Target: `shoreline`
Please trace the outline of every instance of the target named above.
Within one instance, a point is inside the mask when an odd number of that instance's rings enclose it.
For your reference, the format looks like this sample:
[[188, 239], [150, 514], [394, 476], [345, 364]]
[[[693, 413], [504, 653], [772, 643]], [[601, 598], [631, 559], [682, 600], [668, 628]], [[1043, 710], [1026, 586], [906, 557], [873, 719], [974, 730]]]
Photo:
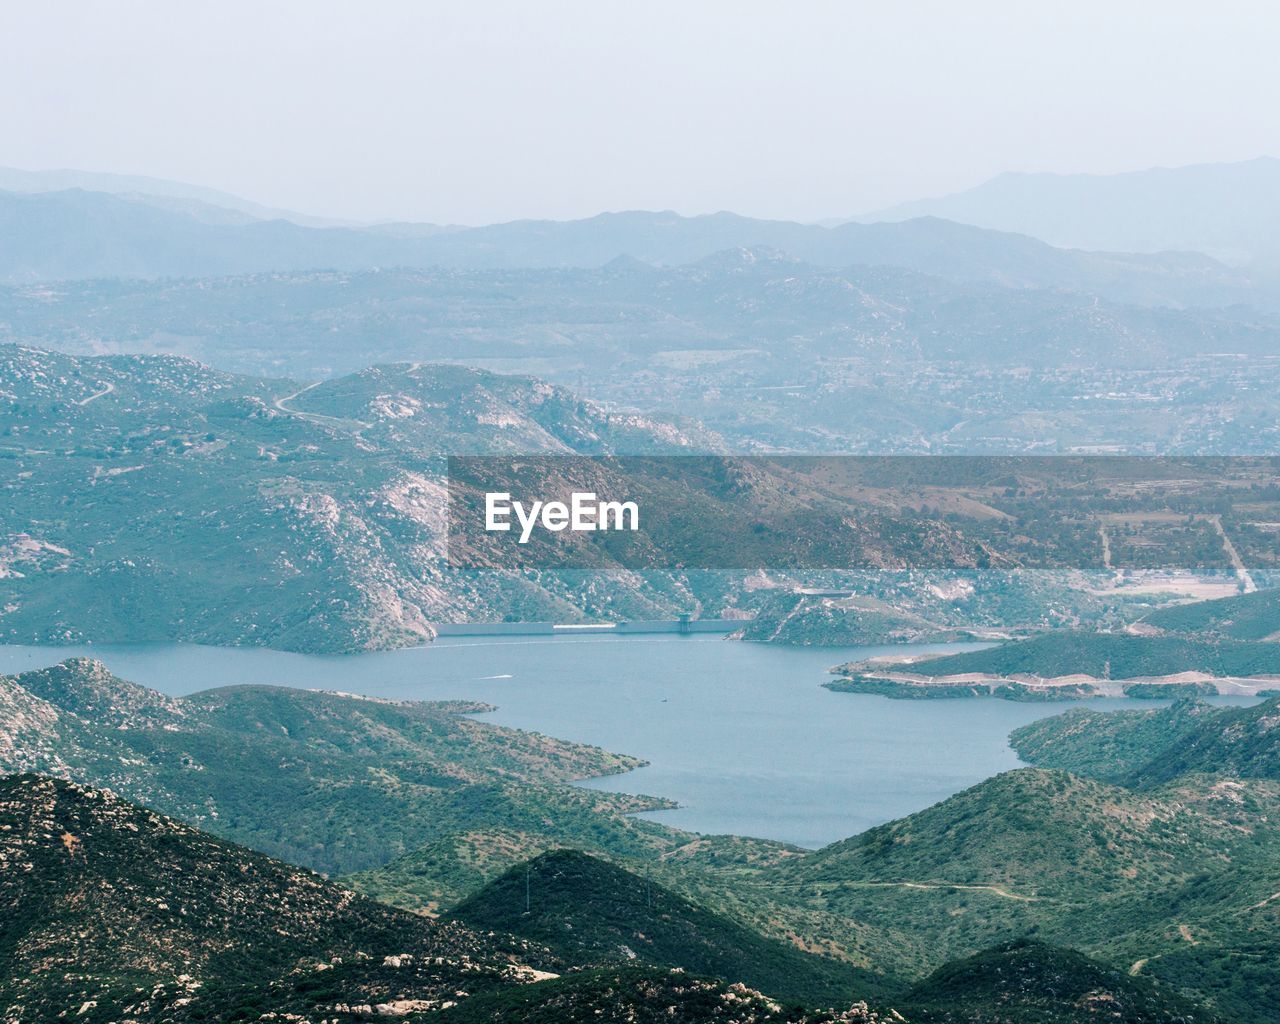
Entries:
[[1006, 675], [974, 672], [940, 676], [929, 676], [903, 671], [878, 671], [868, 662], [867, 670], [851, 674], [841, 674], [831, 682], [866, 680], [881, 681], [906, 688], [935, 689], [1014, 686], [1023, 688], [1030, 694], [1052, 695], [1056, 691], [1093, 690], [1088, 696], [1109, 697], [1130, 696], [1125, 691], [1131, 687], [1169, 688], [1171, 692], [1184, 687], [1213, 686], [1218, 696], [1237, 696], [1254, 697], [1271, 690], [1280, 691], [1280, 675], [1239, 677], [1235, 676], [1216, 676], [1200, 671], [1190, 671], [1160, 676], [1138, 676], [1122, 678], [1101, 678], [1085, 674], [1074, 674], [1056, 677], [1041, 677], [1025, 673], [1013, 673]]

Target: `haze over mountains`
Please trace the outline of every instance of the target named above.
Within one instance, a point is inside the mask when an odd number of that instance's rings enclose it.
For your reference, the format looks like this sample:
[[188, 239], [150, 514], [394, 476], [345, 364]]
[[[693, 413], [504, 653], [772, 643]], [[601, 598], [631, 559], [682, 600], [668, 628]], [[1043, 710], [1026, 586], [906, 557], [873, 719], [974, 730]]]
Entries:
[[1263, 263], [1274, 269], [1280, 253], [1280, 161], [1268, 156], [1242, 162], [1153, 169], [1113, 175], [1026, 173], [1005, 173], [964, 192], [901, 204], [856, 218], [860, 222], [890, 222], [932, 216], [996, 230], [1027, 234], [1057, 246], [1127, 252], [1194, 250], [1235, 264]]
[[304, 225], [321, 226], [337, 224], [335, 220], [266, 206], [227, 192], [203, 186], [140, 175], [119, 174], [68, 169], [58, 169], [34, 171], [0, 166], [0, 190], [18, 193], [44, 193], [68, 190], [82, 190], [121, 196], [153, 205], [188, 213], [199, 218], [208, 218], [217, 223], [243, 223], [253, 220], [283, 219]]
[[663, 4], [467, 4], [179, 5], [15, 5], [0, 36], [4, 161], [56, 169], [0, 168], [0, 1024], [1280, 1024], [1280, 124], [1264, 97], [1280, 90], [1275, 15], [1185, 4], [1137, 13], [1110, 5]]
[[15, 283], [104, 277], [186, 277], [320, 269], [353, 270], [396, 267], [511, 268], [598, 267], [623, 257], [668, 266], [696, 262], [723, 250], [766, 247], [821, 266], [877, 265], [894, 266], [961, 281], [982, 281], [1016, 287], [1057, 287], [1133, 291], [1139, 282], [1153, 279], [1157, 304], [1180, 304], [1166, 282], [1179, 280], [1179, 295], [1213, 288], [1211, 303], [1242, 301], [1250, 285], [1248, 276], [1200, 256], [1117, 256], [1062, 251], [1031, 239], [924, 218], [900, 224], [823, 226], [756, 220], [729, 213], [687, 218], [671, 213], [612, 213], [572, 222], [523, 221], [477, 228], [442, 229], [413, 225], [312, 228], [281, 219], [258, 220], [205, 203], [184, 200], [159, 203], [148, 197], [70, 189], [43, 193], [0, 192], [0, 279]]
[[[526, 267], [597, 267], [623, 256], [662, 266], [689, 263], [726, 249], [767, 246], [820, 266], [889, 265], [954, 279], [988, 281], [1018, 287], [1104, 288], [1116, 278], [1161, 276], [1177, 278], [1181, 289], [1225, 288], [1212, 302], [1241, 301], [1252, 280], [1196, 250], [1240, 264], [1269, 262], [1277, 217], [1279, 161], [1264, 159], [1245, 163], [1095, 178], [1005, 175], [959, 196], [910, 204], [834, 227], [755, 219], [725, 212], [688, 218], [668, 212], [623, 211], [570, 222], [528, 220], [470, 228], [419, 224], [321, 227], [335, 222], [265, 207], [215, 190], [152, 179], [72, 171], [32, 172], [0, 169], [0, 279], [23, 281], [109, 276], [193, 276], [320, 268], [353, 270], [377, 266]], [[1063, 251], [1055, 246], [1111, 250], [1107, 255]]]

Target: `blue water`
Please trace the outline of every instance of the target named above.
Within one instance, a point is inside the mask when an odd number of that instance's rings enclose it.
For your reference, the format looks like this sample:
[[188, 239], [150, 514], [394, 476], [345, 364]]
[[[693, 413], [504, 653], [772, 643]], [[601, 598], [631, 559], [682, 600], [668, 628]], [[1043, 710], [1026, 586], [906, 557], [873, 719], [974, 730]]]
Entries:
[[[634, 755], [652, 762], [634, 773], [584, 783], [599, 789], [658, 795], [679, 801], [680, 808], [650, 815], [671, 825], [699, 832], [744, 834], [817, 847], [930, 805], [990, 776], [1020, 765], [1007, 743], [1008, 732], [1020, 725], [1065, 710], [1063, 705], [1020, 704], [991, 699], [910, 701], [834, 693], [821, 687], [830, 665], [903, 648], [795, 649], [727, 641], [714, 637], [449, 638], [417, 649], [336, 657], [305, 656], [272, 651], [173, 645], [58, 647], [0, 646], [0, 673], [20, 672], [82, 653], [99, 658], [116, 674], [176, 696], [228, 684], [270, 684], [339, 690], [395, 698], [484, 700], [499, 707], [485, 719]], [[1153, 706], [1148, 702], [1113, 699], [1087, 702], [1098, 707]], [[920, 646], [916, 650], [968, 649]]]

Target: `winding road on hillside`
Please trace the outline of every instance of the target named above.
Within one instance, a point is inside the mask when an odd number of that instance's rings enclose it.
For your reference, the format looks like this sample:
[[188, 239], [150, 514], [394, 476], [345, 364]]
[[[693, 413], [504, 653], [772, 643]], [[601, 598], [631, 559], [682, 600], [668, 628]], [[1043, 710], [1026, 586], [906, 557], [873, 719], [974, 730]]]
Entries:
[[86, 406], [97, 399], [114, 392], [115, 388], [114, 383], [106, 383], [102, 389], [82, 399], [75, 402], [76, 405], [81, 407]]
[[350, 430], [353, 426], [361, 430], [370, 428], [373, 424], [364, 421], [334, 417], [321, 414], [304, 412], [290, 408], [286, 404], [322, 383], [318, 381], [307, 385], [288, 395], [275, 398], [273, 404], [274, 408], [279, 412], [311, 422], [339, 429]]

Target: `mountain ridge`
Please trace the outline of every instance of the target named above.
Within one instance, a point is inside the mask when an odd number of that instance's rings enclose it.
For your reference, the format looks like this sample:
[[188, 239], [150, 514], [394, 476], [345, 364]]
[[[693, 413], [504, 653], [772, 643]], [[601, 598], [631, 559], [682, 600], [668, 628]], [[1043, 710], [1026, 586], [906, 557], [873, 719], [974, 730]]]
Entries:
[[883, 997], [900, 987], [879, 975], [836, 960], [804, 953], [793, 946], [762, 937], [710, 910], [698, 907], [663, 885], [581, 851], [564, 849], [546, 853], [514, 867], [453, 908], [447, 916], [479, 931], [494, 930], [524, 937], [554, 950], [567, 960], [597, 963], [647, 963], [740, 982], [772, 996], [815, 1005], [833, 1005], [859, 998]]
[[[375, 866], [421, 843], [482, 822], [486, 806], [493, 820], [542, 820], [553, 805], [560, 816], [584, 829], [615, 826], [609, 836], [617, 847], [640, 852], [658, 839], [622, 816], [624, 811], [662, 806], [662, 801], [581, 790], [568, 785], [576, 779], [625, 771], [643, 763], [636, 759], [468, 718], [489, 708], [473, 702], [390, 701], [279, 687], [247, 686], [213, 690], [174, 700], [112, 676], [99, 662], [78, 658], [58, 666], [0, 678], [0, 773], [39, 772], [110, 790], [234, 841], [320, 871], [347, 872]], [[262, 779], [270, 779], [271, 802], [261, 801]], [[82, 698], [87, 689], [96, 695], [91, 705]]]
[[268, 1011], [331, 1014], [344, 1021], [360, 1015], [344, 1007], [379, 1004], [427, 1009], [455, 1001], [457, 989], [482, 990], [518, 983], [525, 969], [517, 951], [545, 964], [551, 958], [534, 946], [483, 939], [458, 924], [436, 922], [372, 902], [308, 872], [219, 840], [102, 791], [31, 775], [0, 778], [0, 909], [0, 1000], [8, 1019], [51, 1020], [70, 1013], [90, 1024], [112, 1020], [205, 1020], [211, 1012], [226, 1020]]
[[832, 228], [781, 221], [759, 220], [729, 213], [690, 217], [644, 211], [600, 215], [577, 221], [519, 221], [482, 227], [410, 232], [347, 226], [311, 227], [280, 219], [227, 223], [123, 195], [73, 189], [58, 192], [24, 193], [0, 191], [0, 279], [22, 284], [64, 279], [196, 277], [325, 269], [351, 271], [393, 267], [510, 268], [598, 268], [626, 254], [647, 263], [669, 266], [693, 263], [726, 249], [769, 247], [822, 267], [893, 266], [954, 280], [1019, 288], [1044, 287], [1115, 295], [1117, 289], [1154, 291], [1166, 305], [1191, 288], [1220, 296], [1219, 302], [1239, 302], [1259, 293], [1248, 276], [1201, 255], [1095, 253], [1054, 247], [1027, 235], [995, 231], [934, 217], [868, 224], [853, 222]]
[[40, 193], [79, 189], [117, 195], [200, 217], [210, 217], [212, 223], [246, 223], [252, 220], [288, 220], [304, 226], [333, 226], [344, 223], [336, 219], [314, 216], [261, 204], [226, 191], [185, 182], [142, 175], [87, 171], [69, 168], [55, 168], [28, 170], [11, 167], [0, 167], [0, 191]]
[[1261, 262], [1275, 269], [1278, 251], [1274, 242], [1280, 211], [1275, 196], [1280, 185], [1280, 158], [1263, 156], [1244, 161], [1150, 168], [1114, 174], [1061, 174], [1045, 172], [1005, 172], [970, 189], [934, 198], [910, 201], [857, 217], [858, 222], [890, 222], [930, 214], [995, 229], [1019, 231], [1053, 244], [1102, 250], [1135, 251], [1196, 250], [1235, 262]]

